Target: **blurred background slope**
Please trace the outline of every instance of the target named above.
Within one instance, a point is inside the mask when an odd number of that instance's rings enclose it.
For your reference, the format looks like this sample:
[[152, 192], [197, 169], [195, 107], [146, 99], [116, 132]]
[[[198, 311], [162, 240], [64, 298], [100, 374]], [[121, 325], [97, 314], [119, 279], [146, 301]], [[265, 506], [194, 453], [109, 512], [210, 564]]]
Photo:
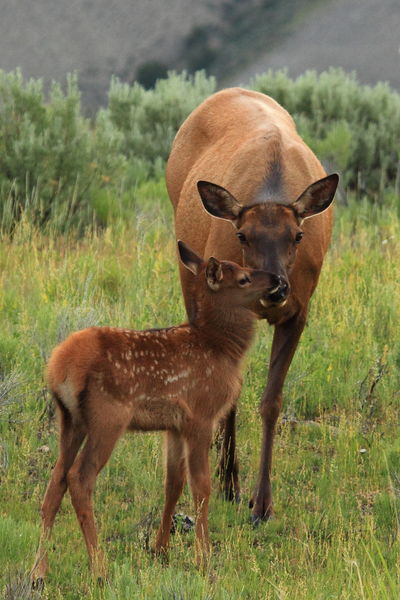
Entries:
[[247, 83], [251, 77], [268, 69], [287, 67], [290, 75], [295, 76], [310, 68], [321, 71], [331, 66], [340, 66], [349, 71], [355, 70], [361, 83], [373, 84], [379, 80], [388, 81], [392, 87], [400, 89], [400, 3], [396, 0], [252, 0], [244, 2], [237, 0], [150, 0], [146, 1], [114, 0], [73, 0], [66, 2], [47, 0], [15, 0], [2, 3], [0, 23], [0, 68], [7, 71], [20, 67], [25, 77], [42, 77], [46, 85], [53, 79], [64, 83], [67, 72], [77, 71], [85, 108], [94, 109], [105, 102], [111, 75], [115, 75], [130, 83], [137, 78], [149, 88], [157, 77], [161, 77], [170, 69], [194, 71], [203, 68], [216, 75], [220, 86]]

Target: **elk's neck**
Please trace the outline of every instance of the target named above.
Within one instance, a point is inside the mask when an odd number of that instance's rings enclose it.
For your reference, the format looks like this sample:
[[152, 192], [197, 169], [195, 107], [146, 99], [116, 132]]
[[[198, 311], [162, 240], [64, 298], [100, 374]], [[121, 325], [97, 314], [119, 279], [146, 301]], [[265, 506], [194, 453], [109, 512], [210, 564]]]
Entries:
[[228, 356], [235, 361], [240, 361], [252, 342], [255, 327], [254, 324], [255, 318], [249, 309], [241, 308], [230, 309], [226, 307], [219, 307], [216, 303], [203, 298], [197, 304], [194, 317], [191, 321], [190, 325], [196, 333], [203, 344], [208, 346], [214, 351], [220, 352]]

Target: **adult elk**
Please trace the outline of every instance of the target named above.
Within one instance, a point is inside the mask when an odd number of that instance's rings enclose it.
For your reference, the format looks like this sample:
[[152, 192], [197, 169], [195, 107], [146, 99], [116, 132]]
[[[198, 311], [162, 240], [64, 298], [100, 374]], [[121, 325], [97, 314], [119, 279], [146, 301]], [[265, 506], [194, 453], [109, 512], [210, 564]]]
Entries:
[[[282, 387], [306, 321], [309, 300], [317, 284], [324, 257], [330, 241], [332, 222], [332, 203], [338, 182], [338, 174], [327, 176], [318, 159], [299, 136], [291, 116], [274, 100], [263, 94], [238, 88], [231, 88], [217, 93], [206, 100], [187, 118], [176, 135], [168, 162], [166, 174], [168, 192], [174, 208], [177, 237], [184, 238], [204, 259], [211, 255], [221, 259], [227, 259], [275, 274], [280, 282], [271, 307], [258, 302], [255, 308], [259, 316], [275, 326], [267, 381], [261, 402], [263, 430], [258, 482], [250, 504], [253, 510], [252, 517], [256, 524], [272, 514], [272, 496], [270, 478], [274, 429], [282, 404]], [[235, 410], [234, 407], [224, 423], [224, 440], [219, 472], [227, 499], [238, 498], [240, 492], [235, 445]], [[192, 314], [191, 274], [180, 268], [181, 282], [188, 316]]]
[[[42, 535], [32, 575], [34, 587], [42, 587], [47, 568], [46, 544], [63, 497], [68, 487], [77, 517], [84, 535], [92, 568], [96, 575], [105, 575], [104, 561], [98, 546], [92, 503], [92, 495], [97, 475], [108, 460], [118, 439], [126, 430], [139, 431], [163, 430], [167, 432], [165, 498], [164, 510], [154, 549], [161, 553], [169, 542], [172, 515], [183, 488], [187, 471], [189, 477], [197, 515], [196, 528], [196, 547], [199, 562], [203, 562], [208, 552], [208, 504], [211, 487], [208, 460], [209, 449], [215, 423], [232, 408], [240, 389], [241, 360], [253, 337], [255, 315], [250, 308], [261, 299], [268, 306], [279, 285], [278, 278], [263, 271], [240, 267], [233, 263], [209, 258], [206, 263], [180, 241], [179, 248], [182, 264], [193, 276], [193, 308], [190, 323], [165, 329], [141, 331], [103, 327], [92, 327], [72, 334], [52, 352], [47, 369], [47, 378], [55, 400], [60, 419], [60, 452], [42, 504]], [[85, 438], [83, 450], [77, 454]]]

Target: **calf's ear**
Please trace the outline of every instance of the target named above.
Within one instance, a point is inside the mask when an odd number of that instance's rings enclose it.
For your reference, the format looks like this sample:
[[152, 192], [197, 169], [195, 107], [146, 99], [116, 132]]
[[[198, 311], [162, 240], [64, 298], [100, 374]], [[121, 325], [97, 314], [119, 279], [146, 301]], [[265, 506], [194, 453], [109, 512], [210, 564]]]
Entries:
[[215, 257], [210, 257], [207, 264], [206, 269], [206, 278], [208, 286], [214, 291], [217, 291], [223, 278], [223, 273], [221, 264]]
[[339, 175], [335, 173], [315, 182], [308, 187], [306, 189], [292, 205], [301, 219], [305, 219], [316, 215], [327, 209], [333, 201], [339, 179]]

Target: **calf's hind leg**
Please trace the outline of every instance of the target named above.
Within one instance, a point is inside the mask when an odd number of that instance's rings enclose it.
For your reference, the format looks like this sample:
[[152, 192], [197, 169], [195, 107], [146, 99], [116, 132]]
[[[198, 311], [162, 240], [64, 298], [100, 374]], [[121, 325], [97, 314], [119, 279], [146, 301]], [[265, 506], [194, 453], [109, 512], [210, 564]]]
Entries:
[[98, 546], [97, 533], [93, 511], [92, 498], [96, 479], [98, 474], [108, 460], [117, 441], [125, 429], [122, 425], [113, 426], [109, 424], [108, 427], [100, 426], [95, 430], [90, 431], [85, 445], [68, 474], [68, 485], [72, 503], [85, 539], [91, 567], [93, 574], [101, 580], [106, 576], [106, 570], [104, 557]]
[[84, 438], [85, 434], [85, 429], [82, 423], [73, 424], [70, 413], [64, 407], [60, 405], [60, 452], [44, 497], [41, 509], [42, 520], [41, 529], [41, 535], [39, 545], [31, 575], [32, 583], [34, 588], [41, 588], [48, 568], [48, 561], [46, 547], [46, 543], [50, 536], [54, 521], [62, 500], [67, 488], [67, 474], [73, 463]]

